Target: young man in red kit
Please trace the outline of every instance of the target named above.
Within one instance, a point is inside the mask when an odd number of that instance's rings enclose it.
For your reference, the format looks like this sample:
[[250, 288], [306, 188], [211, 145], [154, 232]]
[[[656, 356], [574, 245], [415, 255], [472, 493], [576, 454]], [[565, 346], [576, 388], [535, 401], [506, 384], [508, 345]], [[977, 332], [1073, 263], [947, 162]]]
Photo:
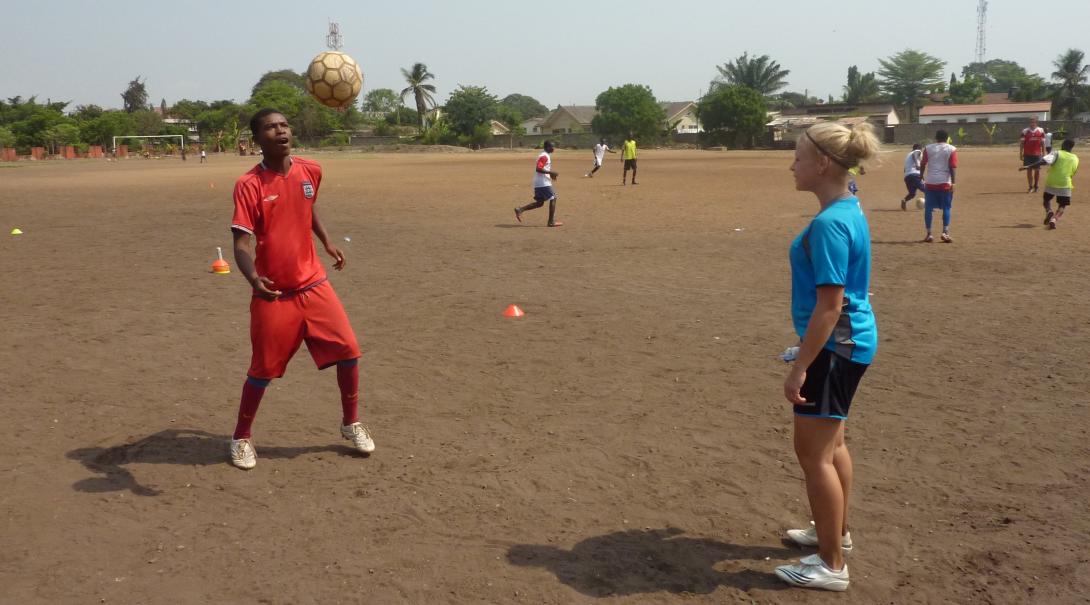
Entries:
[[1036, 117], [1031, 117], [1027, 128], [1023, 129], [1020, 141], [1020, 156], [1027, 174], [1027, 192], [1036, 192], [1038, 189], [1040, 173], [1040, 160], [1045, 154], [1045, 146], [1046, 134], [1044, 130], [1038, 126], [1038, 121]]
[[[237, 423], [229, 449], [230, 462], [238, 468], [249, 470], [256, 465], [256, 454], [251, 439], [251, 427], [265, 390], [272, 379], [282, 377], [288, 363], [303, 341], [319, 369], [336, 365], [343, 412], [341, 433], [360, 453], [370, 453], [376, 448], [369, 432], [358, 420], [358, 359], [361, 355], [353, 329], [317, 255], [311, 233], [317, 236], [332, 259], [336, 270], [344, 269], [345, 255], [331, 243], [315, 209], [322, 173], [317, 162], [291, 156], [292, 131], [285, 117], [274, 109], [263, 109], [254, 114], [250, 123], [253, 139], [262, 149], [263, 161], [237, 180], [234, 192], [235, 207], [232, 225], [235, 263], [254, 291], [250, 307], [251, 323], [252, 360], [243, 389]], [[251, 251], [251, 235], [256, 241], [256, 257]]]

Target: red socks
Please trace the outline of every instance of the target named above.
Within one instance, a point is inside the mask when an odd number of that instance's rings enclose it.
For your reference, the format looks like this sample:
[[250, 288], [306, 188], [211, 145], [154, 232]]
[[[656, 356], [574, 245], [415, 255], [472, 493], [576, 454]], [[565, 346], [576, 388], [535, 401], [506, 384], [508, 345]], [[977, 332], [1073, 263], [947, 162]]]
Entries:
[[[271, 380], [247, 377], [243, 387], [237, 422], [233, 435], [233, 439], [251, 439], [251, 429], [262, 398]], [[337, 381], [341, 393], [342, 413], [342, 424], [347, 426], [358, 421], [359, 417], [358, 405], [359, 397], [359, 385], [358, 360], [354, 359], [337, 363]]]
[[359, 399], [359, 383], [358, 360], [354, 359], [348, 361], [338, 362], [337, 367], [337, 379], [341, 394], [342, 410], [342, 424], [346, 426], [359, 421], [358, 403]]
[[248, 377], [243, 386], [241, 400], [236, 427], [232, 439], [250, 439], [252, 425], [262, 398], [270, 380], [252, 378]]

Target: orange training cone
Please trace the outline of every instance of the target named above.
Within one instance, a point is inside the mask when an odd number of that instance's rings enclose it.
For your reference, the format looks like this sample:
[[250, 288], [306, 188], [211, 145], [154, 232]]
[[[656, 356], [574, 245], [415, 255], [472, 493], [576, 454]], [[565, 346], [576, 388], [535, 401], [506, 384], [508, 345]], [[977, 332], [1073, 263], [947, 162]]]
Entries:
[[524, 311], [516, 305], [512, 304], [507, 307], [503, 313], [504, 316], [514, 318], [521, 317], [525, 315]]
[[216, 274], [230, 274], [230, 266], [223, 258], [221, 247], [217, 247], [218, 259], [212, 263], [212, 272]]

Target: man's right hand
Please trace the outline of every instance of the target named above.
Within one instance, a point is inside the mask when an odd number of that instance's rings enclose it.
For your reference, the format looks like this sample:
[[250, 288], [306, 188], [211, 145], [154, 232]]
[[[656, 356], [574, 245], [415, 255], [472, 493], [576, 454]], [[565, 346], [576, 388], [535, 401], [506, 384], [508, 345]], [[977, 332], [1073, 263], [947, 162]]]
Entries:
[[550, 177], [553, 179], [558, 179], [559, 175], [557, 172], [550, 172]]
[[272, 289], [272, 287], [274, 282], [268, 278], [263, 276], [259, 276], [251, 282], [254, 292], [263, 299], [270, 301], [275, 301], [282, 293], [281, 291]]

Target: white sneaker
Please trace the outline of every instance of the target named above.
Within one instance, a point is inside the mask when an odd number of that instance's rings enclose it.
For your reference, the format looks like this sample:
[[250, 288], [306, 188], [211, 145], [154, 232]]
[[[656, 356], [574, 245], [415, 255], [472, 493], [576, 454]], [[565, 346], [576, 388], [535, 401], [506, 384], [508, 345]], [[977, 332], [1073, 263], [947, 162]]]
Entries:
[[[815, 524], [812, 520], [809, 527], [805, 529], [791, 529], [786, 532], [789, 539], [801, 546], [814, 547], [818, 547], [818, 541]], [[853, 547], [850, 531], [843, 535], [841, 547], [844, 554], [851, 554]]]
[[369, 454], [375, 450], [375, 445], [372, 437], [367, 429], [361, 423], [357, 422], [350, 425], [340, 427], [341, 431], [342, 437], [353, 442], [355, 449], [360, 452]]
[[833, 571], [826, 566], [819, 555], [815, 554], [802, 558], [798, 564], [778, 566], [775, 570], [775, 574], [783, 581], [793, 586], [834, 591], [846, 591], [849, 584], [849, 577], [847, 565], [838, 571]]
[[245, 470], [250, 470], [256, 466], [256, 452], [250, 440], [251, 439], [232, 439], [230, 443], [229, 452], [230, 462], [238, 468]]

